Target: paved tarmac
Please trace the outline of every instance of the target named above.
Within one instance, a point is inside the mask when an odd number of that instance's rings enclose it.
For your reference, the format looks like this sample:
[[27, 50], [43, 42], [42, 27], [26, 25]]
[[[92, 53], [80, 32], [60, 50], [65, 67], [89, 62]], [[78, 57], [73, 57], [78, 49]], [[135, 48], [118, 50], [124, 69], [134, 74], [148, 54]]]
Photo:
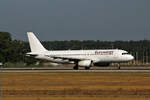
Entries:
[[119, 69], [116, 67], [91, 67], [91, 69], [89, 70], [84, 70], [84, 67], [80, 67], [80, 70], [73, 70], [73, 68], [71, 67], [48, 67], [32, 68], [0, 68], [0, 72], [9, 73], [20, 73], [27, 72], [25, 73], [38, 72], [50, 72], [48, 73], [53, 72], [69, 73], [75, 73], [86, 72], [84, 73], [89, 72], [93, 72], [93, 73], [95, 72], [100, 73], [105, 72], [109, 72], [107, 73], [112, 72], [116, 73], [119, 72], [131, 72], [129, 73], [134, 72], [132, 73], [136, 72], [134, 73], [141, 72], [150, 72], [150, 67], [144, 67], [140, 66], [136, 67], [134, 66], [132, 67], [120, 67], [120, 69]]
[[87, 73], [91, 72], [92, 73], [102, 73], [106, 72], [109, 73], [114, 72], [115, 73], [120, 72], [118, 73], [122, 72], [127, 73], [127, 72], [132, 73], [137, 73], [150, 72], [150, 70], [1, 70], [0, 72], [7, 73], [32, 73], [37, 72], [35, 73], [39, 72], [42, 73], [40, 72], [44, 73], [47, 72], [48, 73], [52, 73], [56, 72], [63, 73], [81, 73], [82, 72]]

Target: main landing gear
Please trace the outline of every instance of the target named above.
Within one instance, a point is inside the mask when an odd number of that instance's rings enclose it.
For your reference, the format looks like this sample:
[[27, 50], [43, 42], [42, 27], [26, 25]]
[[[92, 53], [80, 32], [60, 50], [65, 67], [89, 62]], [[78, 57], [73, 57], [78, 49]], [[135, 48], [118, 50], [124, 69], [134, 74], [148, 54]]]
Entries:
[[91, 68], [89, 67], [85, 67], [85, 70], [89, 70]]
[[78, 70], [79, 69], [78, 64], [77, 62], [73, 68], [74, 70]]

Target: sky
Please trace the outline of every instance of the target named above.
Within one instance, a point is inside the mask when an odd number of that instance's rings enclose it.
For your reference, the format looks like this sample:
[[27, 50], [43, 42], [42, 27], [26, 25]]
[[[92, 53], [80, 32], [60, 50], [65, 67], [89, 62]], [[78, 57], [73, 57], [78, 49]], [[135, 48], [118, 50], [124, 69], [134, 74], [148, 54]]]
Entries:
[[35, 32], [39, 39], [43, 41], [66, 40], [96, 40], [109, 41], [122, 40], [126, 41], [131, 40], [141, 40], [146, 39], [150, 40], [150, 0], [0, 0], [0, 31], [10, 32], [13, 38], [19, 40], [27, 41], [27, 37], [26, 32], [31, 31]]

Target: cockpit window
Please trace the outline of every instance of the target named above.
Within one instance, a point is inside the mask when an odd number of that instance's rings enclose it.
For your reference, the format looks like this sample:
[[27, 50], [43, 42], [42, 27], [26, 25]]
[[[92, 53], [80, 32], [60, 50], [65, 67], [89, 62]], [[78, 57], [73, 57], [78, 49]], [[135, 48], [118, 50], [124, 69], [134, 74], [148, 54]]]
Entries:
[[122, 55], [126, 55], [130, 53], [122, 53]]

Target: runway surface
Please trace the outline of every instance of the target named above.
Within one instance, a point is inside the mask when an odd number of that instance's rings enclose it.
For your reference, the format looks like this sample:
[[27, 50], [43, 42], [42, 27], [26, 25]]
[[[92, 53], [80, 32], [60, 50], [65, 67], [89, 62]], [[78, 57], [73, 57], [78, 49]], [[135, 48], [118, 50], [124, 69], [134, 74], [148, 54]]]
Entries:
[[36, 72], [37, 74], [37, 72], [44, 73], [46, 72], [51, 73], [57, 72], [64, 73], [78, 73], [82, 72], [87, 73], [85, 72], [99, 73], [108, 72], [108, 73], [113, 72], [117, 73], [115, 72], [124, 72], [135, 73], [140, 72], [138, 73], [146, 72], [150, 72], [150, 70], [1, 70], [0, 72], [7, 73], [32, 73]]
[[56, 72], [67, 73], [75, 73], [86, 72], [84, 73], [89, 72], [98, 72], [96, 73], [100, 72], [98, 73], [105, 72], [109, 72], [107, 73], [112, 72], [134, 72], [132, 73], [136, 72], [134, 73], [141, 72], [150, 72], [150, 67], [120, 67], [120, 69], [119, 69], [116, 67], [94, 67], [89, 70], [84, 70], [84, 68], [82, 67], [78, 70], [73, 70], [72, 67], [54, 67], [50, 68], [0, 68], [0, 72], [9, 73], [20, 73], [25, 72], [29, 73], [36, 72], [50, 72], [48, 73], [52, 72]]

